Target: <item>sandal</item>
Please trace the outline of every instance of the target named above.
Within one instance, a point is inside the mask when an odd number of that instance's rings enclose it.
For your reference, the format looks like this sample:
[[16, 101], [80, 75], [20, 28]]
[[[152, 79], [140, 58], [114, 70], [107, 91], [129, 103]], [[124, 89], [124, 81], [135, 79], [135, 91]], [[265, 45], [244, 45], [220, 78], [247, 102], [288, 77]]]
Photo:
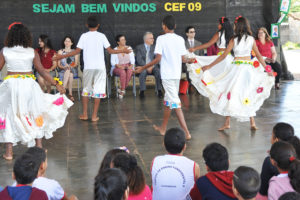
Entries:
[[72, 95], [68, 95], [68, 97], [73, 103], [75, 101], [74, 97]]

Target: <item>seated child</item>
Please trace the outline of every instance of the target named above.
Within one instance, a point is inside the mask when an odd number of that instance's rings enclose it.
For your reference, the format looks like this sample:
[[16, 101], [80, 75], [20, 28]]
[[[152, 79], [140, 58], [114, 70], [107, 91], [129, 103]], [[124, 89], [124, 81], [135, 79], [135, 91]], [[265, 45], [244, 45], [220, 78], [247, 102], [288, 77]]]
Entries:
[[164, 144], [168, 154], [155, 157], [152, 162], [152, 166], [151, 173], [152, 177], [153, 197], [154, 200], [181, 200], [186, 198], [189, 193], [195, 182], [200, 176], [200, 169], [198, 165], [193, 161], [182, 155], [186, 148], [186, 139], [185, 134], [183, 130], [178, 128], [170, 128], [166, 133], [164, 137]]
[[0, 199], [3, 200], [48, 200], [47, 194], [43, 191], [39, 189], [35, 188], [31, 186], [33, 182], [36, 178], [38, 174], [39, 166], [35, 158], [31, 155], [26, 153], [22, 155], [15, 161], [13, 169], [13, 179], [15, 179], [17, 183], [16, 187], [11, 186], [7, 186], [1, 193], [0, 191]]
[[47, 168], [47, 159], [45, 150], [41, 148], [37, 147], [31, 147], [25, 152], [28, 154], [32, 155], [35, 159], [39, 167], [39, 169], [37, 177], [34, 181], [32, 185], [32, 187], [37, 188], [46, 192], [49, 200], [76, 200], [77, 198], [73, 195], [68, 198], [60, 184], [56, 181], [45, 177], [45, 173]]
[[255, 198], [259, 190], [260, 186], [260, 177], [257, 171], [252, 168], [243, 166], [239, 166], [234, 172], [233, 181], [233, 191], [236, 196], [239, 200], [255, 200]]
[[269, 182], [268, 197], [269, 200], [278, 200], [281, 195], [287, 192], [293, 192], [295, 191], [300, 192], [300, 161], [296, 157], [296, 153], [294, 147], [290, 144], [286, 142], [280, 141], [273, 144], [270, 151], [271, 163], [276, 167], [280, 174], [272, 177]]
[[203, 151], [202, 155], [205, 162], [206, 168], [208, 173], [197, 180], [193, 188], [190, 192], [190, 197], [194, 200], [208, 199], [213, 200], [213, 199], [224, 200], [230, 200], [237, 199], [233, 192], [232, 187], [233, 173], [232, 171], [228, 171], [229, 167], [229, 158], [228, 153], [226, 148], [220, 144], [216, 143], [212, 143], [207, 145]]
[[[278, 141], [285, 141], [291, 143], [294, 147], [296, 151], [297, 155], [300, 155], [300, 142], [298, 138], [294, 135], [294, 129], [290, 124], [281, 122], [279, 123], [278, 123], [273, 127], [271, 139], [271, 144], [273, 144]], [[270, 158], [271, 157], [267, 156], [264, 161], [263, 164], [260, 177], [261, 177], [261, 184], [259, 192], [257, 197], [257, 200], [267, 200], [267, 196], [269, 185], [269, 181], [273, 176], [277, 176], [279, 173], [277, 169], [271, 163]]]
[[127, 179], [125, 174], [120, 169], [112, 168], [110, 169], [106, 169], [102, 171], [103, 172], [99, 174], [95, 177], [94, 192], [94, 200], [126, 200], [128, 199], [129, 189], [127, 185]]
[[124, 152], [122, 153], [118, 153], [115, 157], [113, 161], [113, 167], [121, 169], [127, 176], [128, 183], [129, 187], [129, 195], [128, 200], [152, 200], [152, 194], [150, 189], [148, 185], [146, 185], [145, 177], [143, 172], [141, 168], [137, 165], [137, 161], [135, 157], [134, 156]]
[[300, 200], [300, 194], [296, 192], [288, 192], [284, 194], [278, 199], [281, 200]]

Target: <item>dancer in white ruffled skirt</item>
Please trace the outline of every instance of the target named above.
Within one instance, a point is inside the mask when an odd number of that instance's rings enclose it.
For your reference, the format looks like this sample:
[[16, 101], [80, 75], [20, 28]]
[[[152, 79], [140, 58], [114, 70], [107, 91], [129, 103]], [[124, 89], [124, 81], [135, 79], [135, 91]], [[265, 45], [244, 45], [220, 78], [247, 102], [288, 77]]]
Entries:
[[[8, 74], [4, 79], [0, 86], [0, 143], [6, 143], [6, 153], [2, 156], [7, 160], [13, 160], [13, 155], [12, 146], [20, 142], [27, 145], [28, 147], [36, 145], [42, 148], [42, 138], [51, 138], [54, 131], [63, 126], [68, 113], [67, 109], [73, 104], [66, 96], [61, 94], [65, 93], [65, 89], [46, 72], [40, 62], [39, 55], [31, 48], [32, 42], [32, 36], [28, 29], [21, 23], [14, 23], [9, 27], [9, 31], [5, 40], [5, 45], [0, 54], [0, 71], [6, 63]], [[39, 85], [35, 80], [32, 69], [33, 64], [41, 76], [50, 83], [55, 86], [60, 93], [55, 95], [45, 94], [41, 89]]]
[[[238, 17], [235, 22], [235, 34], [234, 38], [230, 40], [228, 46], [222, 55], [218, 56], [211, 56], [207, 57], [195, 56], [196, 60], [194, 64], [187, 65], [192, 83], [201, 94], [209, 98], [212, 112], [221, 115], [226, 116], [226, 120], [224, 124], [219, 130], [230, 129], [230, 117], [236, 118], [240, 121], [248, 121], [250, 118], [251, 129], [256, 130], [257, 128], [254, 119], [256, 113], [262, 105], [265, 99], [269, 97], [271, 89], [274, 83], [273, 71], [265, 63], [256, 46], [255, 40], [252, 36], [251, 30], [248, 21], [243, 17]], [[255, 53], [258, 60], [251, 60], [251, 53], [252, 49]], [[232, 57], [228, 60], [227, 55], [233, 50], [234, 54], [234, 58]]]

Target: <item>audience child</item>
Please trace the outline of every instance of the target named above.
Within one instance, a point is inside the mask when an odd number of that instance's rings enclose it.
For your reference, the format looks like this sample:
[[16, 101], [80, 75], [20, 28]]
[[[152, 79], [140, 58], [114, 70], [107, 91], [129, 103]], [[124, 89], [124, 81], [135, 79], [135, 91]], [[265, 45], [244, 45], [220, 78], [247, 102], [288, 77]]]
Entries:
[[0, 199], [3, 200], [48, 200], [47, 194], [43, 191], [39, 189], [35, 188], [31, 186], [33, 182], [36, 178], [38, 174], [39, 166], [36, 161], [36, 160], [33, 155], [31, 155], [26, 153], [17, 158], [16, 160], [13, 167], [13, 179], [15, 179], [17, 183], [16, 187], [11, 186], [7, 186], [1, 193], [0, 191]]
[[270, 151], [271, 163], [276, 167], [280, 174], [272, 177], [269, 182], [268, 197], [269, 200], [278, 200], [281, 195], [287, 192], [293, 192], [295, 191], [300, 192], [300, 161], [296, 157], [296, 153], [292, 145], [286, 142], [280, 141], [273, 144]]
[[135, 157], [134, 156], [124, 152], [122, 153], [118, 153], [115, 157], [113, 161], [113, 167], [121, 169], [127, 176], [127, 180], [129, 188], [129, 195], [128, 200], [151, 200], [152, 198], [152, 194], [150, 189], [148, 185], [146, 185], [145, 178], [145, 177], [142, 170], [140, 166], [137, 165], [137, 161]]
[[73, 195], [68, 198], [64, 190], [58, 182], [52, 179], [46, 178], [45, 175], [47, 168], [47, 159], [45, 150], [41, 148], [37, 147], [30, 147], [26, 152], [26, 153], [31, 155], [34, 157], [35, 161], [39, 167], [37, 178], [33, 181], [32, 187], [37, 188], [46, 192], [47, 195], [49, 200], [76, 200], [77, 198]]
[[[279, 123], [278, 123], [273, 127], [271, 139], [271, 144], [273, 144], [278, 141], [284, 141], [288, 142], [292, 144], [296, 150], [299, 159], [300, 151], [300, 144], [299, 140], [294, 134], [294, 129], [290, 124], [281, 122]], [[271, 157], [267, 156], [264, 161], [263, 164], [260, 177], [261, 177], [261, 185], [258, 196], [257, 197], [258, 200], [266, 200], [269, 186], [269, 181], [273, 176], [277, 176], [279, 173], [277, 169], [271, 163], [270, 158]]]
[[280, 196], [279, 200], [300, 200], [300, 194], [296, 192], [288, 192], [286, 193], [281, 196]]
[[[106, 153], [101, 163], [100, 168], [98, 174], [102, 173], [104, 171], [102, 170], [108, 169], [112, 167], [112, 162], [117, 154], [119, 153], [126, 152], [126, 150], [122, 147], [118, 148], [116, 148], [111, 150]], [[127, 149], [126, 146], [125, 148]]]
[[229, 158], [228, 153], [226, 148], [220, 144], [216, 143], [212, 143], [207, 145], [203, 151], [202, 155], [205, 162], [206, 168], [208, 173], [197, 180], [193, 188], [190, 192], [190, 197], [194, 200], [209, 199], [228, 200], [237, 199], [233, 192], [232, 187], [233, 173], [232, 171], [228, 171], [229, 167]]
[[164, 137], [164, 144], [168, 154], [155, 157], [152, 162], [152, 167], [151, 172], [152, 178], [153, 196], [153, 200], [184, 200], [189, 193], [195, 182], [200, 176], [200, 169], [198, 164], [182, 155], [186, 148], [186, 143], [185, 134], [183, 130], [178, 128], [170, 128], [166, 133]]
[[237, 168], [234, 172], [233, 181], [233, 191], [236, 196], [239, 200], [255, 200], [255, 198], [259, 190], [260, 186], [260, 178], [258, 172], [252, 168], [243, 166]]
[[94, 190], [94, 200], [126, 200], [128, 199], [129, 189], [127, 185], [127, 181], [126, 176], [120, 169], [113, 168], [111, 169], [107, 169], [103, 170], [103, 172], [97, 175], [95, 179]]

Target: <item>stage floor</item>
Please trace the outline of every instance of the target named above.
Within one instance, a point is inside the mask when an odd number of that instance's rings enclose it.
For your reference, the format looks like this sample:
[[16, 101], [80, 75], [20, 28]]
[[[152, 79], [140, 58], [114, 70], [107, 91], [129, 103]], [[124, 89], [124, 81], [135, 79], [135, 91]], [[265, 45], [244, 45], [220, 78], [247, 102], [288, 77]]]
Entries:
[[[71, 109], [64, 127], [58, 130], [52, 139], [42, 141], [48, 152], [48, 162], [47, 177], [58, 180], [68, 194], [74, 194], [81, 199], [93, 199], [93, 190], [94, 178], [98, 171], [102, 159], [105, 153], [112, 148], [125, 145], [136, 155], [146, 175], [147, 183], [151, 184], [149, 172], [151, 161], [157, 155], [166, 153], [163, 147], [163, 137], [152, 129], [153, 124], [160, 124], [163, 116], [163, 99], [158, 99], [154, 93], [154, 89], [147, 89], [145, 100], [140, 100], [139, 97], [134, 98], [129, 88], [125, 97], [122, 101], [113, 98], [102, 100], [99, 111], [100, 121], [95, 123], [88, 121], [81, 121], [77, 118], [81, 111], [81, 103], [77, 101]], [[232, 170], [241, 165], [252, 166], [260, 172], [262, 163], [270, 146], [270, 139], [273, 125], [281, 121], [291, 123], [295, 128], [296, 133], [300, 134], [300, 122], [298, 118], [300, 110], [300, 81], [284, 82], [280, 91], [272, 90], [271, 94], [257, 114], [256, 121], [259, 130], [252, 132], [248, 122], [242, 123], [232, 120], [231, 130], [223, 132], [216, 131], [224, 121], [223, 117], [211, 113], [207, 99], [198, 94], [182, 95], [181, 99], [186, 120], [193, 139], [188, 141], [185, 155], [199, 164], [201, 169], [201, 175], [206, 173], [202, 155], [204, 146], [212, 142], [219, 142], [227, 147], [230, 157], [230, 169]], [[11, 175], [13, 163], [0, 159], [0, 185], [5, 186], [12, 183]], [[18, 156], [27, 149], [24, 145], [19, 145], [14, 148], [14, 157]], [[167, 128], [179, 126], [174, 112]], [[0, 153], [4, 154], [4, 145], [1, 143]]]

